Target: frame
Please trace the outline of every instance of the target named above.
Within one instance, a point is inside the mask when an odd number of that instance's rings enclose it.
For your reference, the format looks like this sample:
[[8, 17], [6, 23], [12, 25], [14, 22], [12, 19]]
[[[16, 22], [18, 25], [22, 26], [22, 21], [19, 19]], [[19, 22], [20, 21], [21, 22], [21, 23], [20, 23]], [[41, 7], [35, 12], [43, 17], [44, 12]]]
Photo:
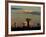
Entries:
[[[22, 2], [22, 1], [20, 2], [20, 1], [6, 1], [6, 4], [5, 4], [5, 34], [7, 36], [37, 35], [37, 34], [44, 34], [45, 33], [45, 3], [42, 2], [27, 2], [25, 1], [25, 2]], [[38, 25], [39, 26], [37, 30], [37, 27], [35, 29], [34, 28], [32, 29], [29, 28], [29, 25], [28, 25], [29, 23], [27, 23], [27, 27], [25, 28], [24, 29], [22, 28], [22, 29], [18, 27], [20, 30], [18, 30], [17, 28], [16, 29], [12, 29], [11, 21], [13, 21], [12, 24], [15, 21], [11, 20], [12, 17], [12, 14], [15, 15], [15, 14], [11, 13], [13, 9], [13, 11], [15, 10], [17, 12], [16, 14], [25, 14], [25, 17], [27, 17], [28, 16], [30, 18], [28, 15], [26, 16], [26, 14], [33, 14], [33, 15], [38, 15], [36, 18], [39, 17], [40, 20], [39, 22]], [[25, 24], [23, 23], [24, 26], [22, 26], [22, 27], [25, 27]], [[41, 13], [37, 13], [37, 11]], [[37, 20], [35, 20], [37, 24]], [[35, 10], [35, 9], [37, 9], [37, 10]], [[27, 29], [28, 27], [29, 29]], [[29, 7], [29, 10], [28, 10]], [[18, 15], [16, 16], [17, 17]], [[38, 7], [36, 8], [36, 7]], [[32, 9], [32, 8], [34, 8]], [[39, 15], [41, 15], [39, 16]], [[18, 19], [16, 18], [18, 20]], [[27, 19], [29, 19], [27, 18]], [[32, 25], [34, 25], [32, 24]], [[26, 7], [25, 6], [26, 6]], [[28, 6], [28, 7], [27, 6]], [[31, 8], [31, 9], [30, 8]], [[15, 9], [16, 9], [16, 10]], [[34, 10], [33, 9], [34, 9]], [[34, 11], [34, 12], [33, 12]], [[36, 12], [35, 11], [36, 11]], [[22, 12], [22, 13], [21, 13]], [[30, 12], [31, 12], [31, 13]], [[33, 12], [33, 13], [32, 12]], [[34, 12], [35, 12], [35, 13]], [[22, 15], [21, 15], [22, 16]], [[34, 16], [33, 17], [34, 17]], [[20, 18], [20, 17], [19, 17]], [[23, 17], [24, 18], [24, 17]], [[14, 18], [13, 18], [14, 19]], [[18, 21], [17, 21], [18, 22]], [[21, 22], [21, 21], [20, 21]], [[30, 22], [31, 23], [31, 22]], [[21, 26], [20, 26], [21, 27]], [[10, 31], [11, 30], [11, 31]]]

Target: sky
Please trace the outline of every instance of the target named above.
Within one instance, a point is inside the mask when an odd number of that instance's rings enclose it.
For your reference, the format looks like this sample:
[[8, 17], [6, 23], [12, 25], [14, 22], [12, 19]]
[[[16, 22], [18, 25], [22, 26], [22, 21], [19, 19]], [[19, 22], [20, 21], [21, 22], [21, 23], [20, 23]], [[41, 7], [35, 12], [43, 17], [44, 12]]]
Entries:
[[40, 22], [40, 15], [36, 15], [28, 14], [16, 14], [16, 11], [19, 10], [33, 10], [31, 11], [35, 13], [36, 11], [37, 14], [40, 13], [41, 10], [40, 7], [32, 6], [11, 6], [11, 15], [14, 16], [15, 20], [15, 22], [21, 23], [18, 21], [24, 22], [27, 17], [35, 21], [36, 22]]
[[40, 12], [41, 11], [40, 7], [34, 6], [11, 6], [12, 10], [14, 7], [14, 10], [31, 10], [36, 12]]

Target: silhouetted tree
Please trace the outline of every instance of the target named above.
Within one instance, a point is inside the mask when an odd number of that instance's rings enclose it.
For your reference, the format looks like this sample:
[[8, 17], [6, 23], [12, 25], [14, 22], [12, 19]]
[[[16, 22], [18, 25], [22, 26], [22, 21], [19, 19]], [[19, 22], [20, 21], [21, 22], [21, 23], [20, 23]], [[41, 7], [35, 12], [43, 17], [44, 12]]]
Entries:
[[14, 24], [16, 28], [16, 21]]
[[26, 18], [27, 23], [27, 27], [29, 27], [29, 22], [31, 19], [30, 18]]
[[25, 27], [25, 23], [21, 23], [23, 24], [23, 27]]
[[37, 26], [40, 26], [40, 23], [37, 23]]

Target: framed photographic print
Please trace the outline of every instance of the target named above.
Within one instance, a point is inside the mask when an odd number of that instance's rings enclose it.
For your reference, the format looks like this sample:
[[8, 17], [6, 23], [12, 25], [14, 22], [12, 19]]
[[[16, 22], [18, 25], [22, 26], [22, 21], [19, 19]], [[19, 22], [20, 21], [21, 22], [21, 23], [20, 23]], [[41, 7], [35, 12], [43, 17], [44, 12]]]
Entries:
[[5, 26], [6, 30], [6, 32], [5, 30], [6, 35], [14, 35], [12, 36], [16, 35], [14, 36], [23, 35], [31, 35], [44, 34], [45, 30], [45, 4], [42, 2], [26, 2], [14, 1], [8, 1], [6, 4], [6, 17], [5, 15], [6, 19], [6, 23], [5, 21], [6, 27]]

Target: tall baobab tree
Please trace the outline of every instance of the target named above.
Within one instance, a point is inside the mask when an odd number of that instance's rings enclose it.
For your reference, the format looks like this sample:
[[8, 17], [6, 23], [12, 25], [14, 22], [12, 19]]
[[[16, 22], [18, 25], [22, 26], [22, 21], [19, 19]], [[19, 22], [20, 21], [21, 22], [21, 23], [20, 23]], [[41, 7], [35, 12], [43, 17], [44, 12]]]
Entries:
[[27, 24], [28, 29], [29, 27], [29, 23], [31, 19], [30, 18], [26, 18]]

